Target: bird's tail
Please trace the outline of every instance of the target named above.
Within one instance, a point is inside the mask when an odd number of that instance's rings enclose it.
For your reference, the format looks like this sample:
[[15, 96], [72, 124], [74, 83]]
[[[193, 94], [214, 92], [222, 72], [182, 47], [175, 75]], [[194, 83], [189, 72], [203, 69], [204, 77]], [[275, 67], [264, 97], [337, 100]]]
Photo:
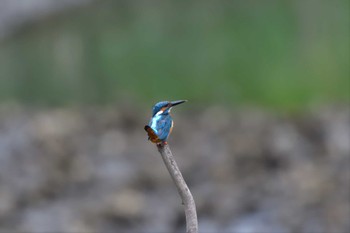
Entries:
[[147, 133], [148, 133], [148, 140], [150, 140], [150, 136], [149, 135], [150, 135], [149, 130], [150, 132], [151, 127], [147, 125], [146, 124], [144, 128]]
[[148, 134], [148, 140], [150, 140], [155, 143], [159, 142], [161, 140], [158, 137], [158, 136], [150, 126], [146, 125], [144, 128], [145, 130]]

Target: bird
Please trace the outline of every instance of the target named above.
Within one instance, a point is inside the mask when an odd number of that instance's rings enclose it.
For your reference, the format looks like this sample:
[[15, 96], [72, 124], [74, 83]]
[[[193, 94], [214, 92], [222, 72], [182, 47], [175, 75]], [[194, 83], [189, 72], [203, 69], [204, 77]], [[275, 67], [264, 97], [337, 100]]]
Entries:
[[157, 103], [153, 106], [152, 113], [152, 117], [149, 123], [149, 124], [144, 127], [145, 130], [148, 134], [148, 140], [159, 145], [163, 144], [167, 144], [167, 140], [169, 136], [172, 131], [174, 123], [172, 118], [170, 114], [172, 107], [183, 103], [187, 101], [188, 100], [178, 100], [176, 101], [162, 101]]

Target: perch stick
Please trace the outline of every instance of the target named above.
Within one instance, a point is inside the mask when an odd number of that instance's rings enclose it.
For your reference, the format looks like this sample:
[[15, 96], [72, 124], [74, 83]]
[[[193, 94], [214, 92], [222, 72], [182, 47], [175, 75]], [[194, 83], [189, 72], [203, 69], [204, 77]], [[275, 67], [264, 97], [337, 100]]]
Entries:
[[198, 233], [198, 223], [195, 203], [192, 195], [180, 171], [169, 147], [168, 144], [160, 144], [157, 145], [159, 153], [160, 153], [165, 164], [174, 182], [182, 200], [184, 206], [186, 221], [186, 233]]

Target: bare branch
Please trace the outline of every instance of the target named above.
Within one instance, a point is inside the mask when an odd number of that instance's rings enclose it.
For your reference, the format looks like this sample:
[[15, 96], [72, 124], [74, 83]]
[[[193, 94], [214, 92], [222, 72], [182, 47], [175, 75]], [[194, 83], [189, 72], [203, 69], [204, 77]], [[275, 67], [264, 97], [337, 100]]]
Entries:
[[198, 223], [196, 209], [194, 200], [192, 195], [180, 171], [169, 147], [168, 144], [162, 144], [157, 146], [158, 150], [161, 155], [166, 166], [174, 182], [182, 200], [184, 206], [186, 219], [186, 233], [198, 233]]

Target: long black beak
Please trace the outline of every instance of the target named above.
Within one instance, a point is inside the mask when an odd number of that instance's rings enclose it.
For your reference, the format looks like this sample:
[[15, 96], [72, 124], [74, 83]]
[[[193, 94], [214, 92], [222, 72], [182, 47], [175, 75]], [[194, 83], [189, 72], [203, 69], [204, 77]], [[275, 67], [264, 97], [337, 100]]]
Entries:
[[170, 102], [171, 106], [175, 106], [181, 104], [185, 102], [187, 102], [187, 100], [176, 100], [178, 101], [174, 101]]

